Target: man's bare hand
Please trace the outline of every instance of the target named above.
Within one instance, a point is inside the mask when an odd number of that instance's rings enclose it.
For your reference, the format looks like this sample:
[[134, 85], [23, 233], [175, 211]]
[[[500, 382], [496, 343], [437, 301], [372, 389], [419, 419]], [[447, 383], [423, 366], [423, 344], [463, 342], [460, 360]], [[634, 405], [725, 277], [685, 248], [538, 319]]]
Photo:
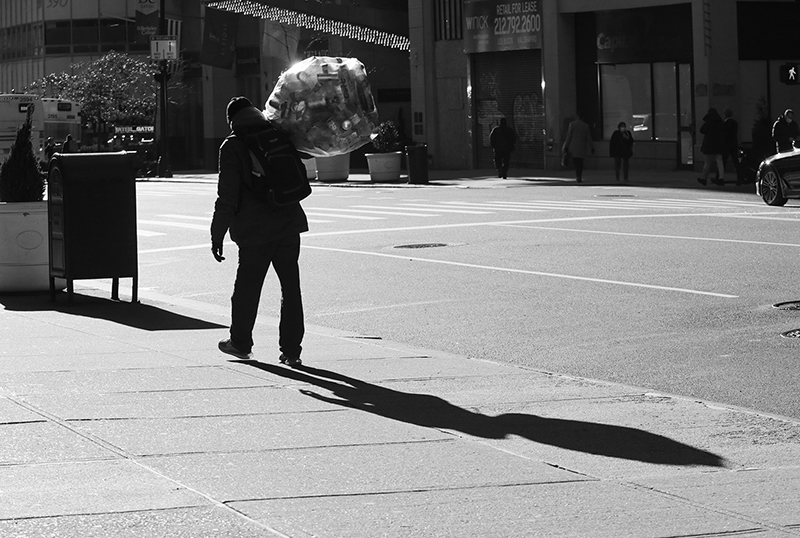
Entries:
[[221, 262], [225, 260], [225, 258], [223, 255], [223, 245], [220, 241], [220, 243], [212, 243], [212, 252], [216, 261]]

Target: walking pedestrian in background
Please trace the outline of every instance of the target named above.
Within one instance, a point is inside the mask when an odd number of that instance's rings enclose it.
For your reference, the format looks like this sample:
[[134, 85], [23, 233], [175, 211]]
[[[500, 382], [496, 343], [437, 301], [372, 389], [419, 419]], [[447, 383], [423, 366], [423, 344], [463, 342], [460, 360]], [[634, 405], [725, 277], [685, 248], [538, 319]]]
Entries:
[[716, 162], [719, 178], [711, 181], [720, 185], [724, 183], [724, 169], [722, 156], [726, 150], [726, 142], [723, 121], [719, 114], [715, 108], [711, 108], [704, 117], [700, 132], [704, 136], [701, 149], [705, 159], [702, 173], [702, 177], [696, 179], [703, 185], [707, 185], [708, 178], [710, 174], [712, 164]]
[[773, 125], [772, 132], [772, 138], [776, 145], [776, 153], [793, 151], [794, 147], [794, 143], [800, 136], [800, 128], [797, 123], [793, 120], [793, 109], [786, 109], [783, 114], [779, 116]]
[[507, 125], [506, 118], [501, 118], [498, 126], [494, 127], [490, 134], [490, 144], [494, 152], [494, 163], [498, 173], [498, 177], [507, 178], [511, 153], [515, 149], [516, 135], [515, 131]]
[[300, 364], [301, 344], [304, 334], [304, 323], [298, 262], [300, 250], [300, 233], [308, 230], [307, 218], [299, 202], [279, 207], [255, 196], [253, 189], [253, 167], [251, 154], [244, 141], [246, 135], [259, 132], [270, 126], [261, 112], [245, 97], [236, 97], [229, 102], [226, 112], [232, 131], [219, 148], [219, 168], [218, 191], [211, 227], [212, 253], [218, 262], [223, 262], [223, 240], [227, 232], [238, 247], [239, 259], [233, 294], [231, 298], [232, 314], [230, 337], [219, 342], [219, 349], [223, 352], [245, 360], [252, 357], [253, 333], [263, 284], [269, 267], [273, 266], [280, 282], [282, 295], [280, 313], [279, 333], [280, 361], [294, 367]]
[[729, 108], [725, 108], [724, 115], [723, 127], [725, 138], [725, 153], [723, 153], [723, 170], [727, 167], [728, 158], [731, 158], [736, 174], [736, 181], [737, 185], [741, 184], [739, 170], [739, 160], [738, 155], [739, 151], [738, 142], [738, 123], [733, 117], [733, 111]]
[[620, 181], [620, 168], [622, 168], [624, 181], [627, 183], [629, 179], [629, 160], [633, 154], [633, 149], [634, 140], [630, 131], [628, 130], [625, 122], [619, 122], [617, 130], [611, 135], [609, 147], [610, 156], [614, 158], [615, 172], [616, 180]]
[[583, 119], [581, 113], [578, 111], [576, 119], [569, 124], [567, 134], [562, 148], [562, 152], [569, 153], [574, 163], [577, 183], [582, 182], [582, 178], [584, 166], [584, 159], [588, 153], [594, 154], [594, 147], [589, 126]]
[[72, 135], [68, 134], [67, 135], [64, 142], [62, 145], [61, 153], [70, 153], [75, 152], [76, 149], [74, 139], [73, 141]]

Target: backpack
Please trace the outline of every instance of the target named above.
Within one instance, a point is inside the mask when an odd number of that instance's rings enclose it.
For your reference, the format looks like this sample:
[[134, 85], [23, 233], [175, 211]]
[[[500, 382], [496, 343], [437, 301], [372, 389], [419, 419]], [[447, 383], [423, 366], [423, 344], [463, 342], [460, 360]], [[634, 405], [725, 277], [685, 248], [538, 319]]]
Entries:
[[297, 150], [286, 135], [271, 124], [269, 127], [257, 133], [245, 136], [244, 141], [250, 153], [253, 166], [251, 189], [257, 198], [281, 206], [289, 205], [298, 202], [311, 194], [311, 187], [308, 180], [306, 169]]

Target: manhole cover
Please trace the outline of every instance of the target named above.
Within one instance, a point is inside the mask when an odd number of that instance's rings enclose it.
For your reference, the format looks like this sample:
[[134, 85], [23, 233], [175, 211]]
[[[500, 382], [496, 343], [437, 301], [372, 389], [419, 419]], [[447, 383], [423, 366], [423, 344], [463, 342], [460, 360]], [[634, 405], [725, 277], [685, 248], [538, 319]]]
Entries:
[[627, 194], [601, 194], [599, 195], [595, 195], [595, 197], [600, 197], [619, 198], [635, 198], [636, 196], [637, 195]]
[[782, 333], [781, 332], [781, 336], [785, 338], [800, 338], [800, 329], [797, 329], [789, 331]]
[[419, 243], [421, 244], [416, 244], [398, 245], [393, 248], [402, 249], [416, 249], [429, 248], [444, 247], [448, 245], [444, 243]]
[[791, 301], [787, 302], [783, 302], [774, 304], [773, 307], [778, 309], [785, 310], [800, 310], [800, 301]]

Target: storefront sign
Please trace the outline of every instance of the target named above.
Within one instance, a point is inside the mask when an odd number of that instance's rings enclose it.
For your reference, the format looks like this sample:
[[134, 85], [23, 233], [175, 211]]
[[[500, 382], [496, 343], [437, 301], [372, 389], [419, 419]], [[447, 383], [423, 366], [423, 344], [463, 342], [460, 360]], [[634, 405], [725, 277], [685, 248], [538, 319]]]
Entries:
[[117, 134], [150, 134], [154, 133], [154, 126], [150, 125], [127, 126], [125, 125], [118, 125], [114, 127], [114, 132]]
[[499, 0], [464, 0], [464, 37], [465, 51], [469, 53], [533, 49], [541, 49], [542, 23], [539, 0], [510, 2]]

